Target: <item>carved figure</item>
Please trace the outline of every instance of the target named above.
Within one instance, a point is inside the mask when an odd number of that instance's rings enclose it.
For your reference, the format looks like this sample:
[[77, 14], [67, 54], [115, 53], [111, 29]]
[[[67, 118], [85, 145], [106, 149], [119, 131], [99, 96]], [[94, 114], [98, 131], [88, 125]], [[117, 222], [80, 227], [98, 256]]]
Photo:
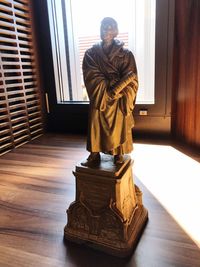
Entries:
[[87, 50], [85, 53], [83, 61], [83, 72], [84, 80], [90, 102], [88, 135], [87, 140], [87, 149], [90, 153], [90, 154], [86, 162], [82, 163], [82, 165], [87, 166], [100, 163], [100, 152], [106, 153], [114, 155], [114, 163], [117, 164], [123, 163], [123, 154], [127, 154], [131, 152], [133, 148], [132, 141], [132, 127], [134, 126], [133, 111], [135, 104], [136, 95], [138, 88], [137, 70], [135, 60], [132, 52], [122, 46], [125, 44], [114, 38], [118, 35], [118, 26], [116, 21], [113, 18], [107, 17], [102, 20], [100, 30], [101, 42], [93, 45], [93, 47]]

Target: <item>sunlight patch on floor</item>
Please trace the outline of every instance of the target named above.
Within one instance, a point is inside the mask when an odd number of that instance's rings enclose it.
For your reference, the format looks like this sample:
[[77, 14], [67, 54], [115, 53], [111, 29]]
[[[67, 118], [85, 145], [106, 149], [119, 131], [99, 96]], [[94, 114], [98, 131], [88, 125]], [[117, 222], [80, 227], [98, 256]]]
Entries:
[[170, 146], [142, 144], [135, 144], [132, 156], [134, 160], [134, 173], [147, 188], [158, 200], [162, 205], [185, 231], [195, 242], [200, 248], [200, 163], [199, 163], [181, 152]]

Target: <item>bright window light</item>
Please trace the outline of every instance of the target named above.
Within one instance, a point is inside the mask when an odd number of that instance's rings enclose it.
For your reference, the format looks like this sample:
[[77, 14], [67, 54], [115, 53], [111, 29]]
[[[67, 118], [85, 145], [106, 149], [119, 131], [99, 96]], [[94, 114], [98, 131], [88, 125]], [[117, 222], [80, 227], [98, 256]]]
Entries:
[[58, 102], [62, 102], [71, 100], [78, 101], [88, 100], [86, 90], [83, 82], [82, 71], [82, 61], [85, 51], [95, 43], [100, 41], [99, 33], [100, 29], [100, 23], [103, 18], [107, 16], [112, 17], [118, 22], [119, 32], [118, 39], [124, 41], [126, 47], [130, 49], [135, 56], [138, 70], [139, 84], [139, 88], [136, 102], [143, 104], [154, 104], [155, 57], [155, 26], [156, 0], [125, 0], [121, 1], [117, 0], [83, 0], [48, 0], [48, 6], [54, 67], [57, 97]]

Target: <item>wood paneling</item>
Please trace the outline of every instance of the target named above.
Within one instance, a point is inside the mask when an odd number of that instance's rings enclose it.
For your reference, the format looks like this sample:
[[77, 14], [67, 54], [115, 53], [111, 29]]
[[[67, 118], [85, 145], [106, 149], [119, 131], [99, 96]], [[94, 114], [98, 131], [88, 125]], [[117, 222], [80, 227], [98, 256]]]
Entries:
[[[156, 198], [137, 179], [136, 182], [140, 187], [143, 192], [144, 205], [149, 210], [149, 221], [133, 255], [126, 259], [119, 259], [93, 250], [85, 247], [63, 242], [64, 228], [67, 222], [66, 209], [75, 197], [75, 179], [72, 173], [75, 168], [75, 164], [87, 156], [85, 148], [85, 137], [60, 135], [49, 135], [41, 137], [24, 145], [16, 150], [10, 152], [0, 158], [0, 262], [0, 266], [5, 267], [90, 267], [165, 267], [199, 267], [200, 259], [200, 250]], [[159, 170], [158, 166], [154, 165], [151, 167], [158, 172]], [[162, 180], [162, 170], [160, 170], [160, 176]]]
[[40, 93], [38, 87], [38, 78], [36, 69], [35, 50], [32, 33], [32, 29], [29, 2], [28, 0], [0, 0], [0, 84], [0, 155], [5, 153], [14, 148], [21, 145], [38, 136], [42, 133], [42, 125]]
[[173, 119], [172, 128], [175, 136], [195, 146], [200, 147], [200, 74], [200, 0], [175, 0], [175, 36], [174, 59], [174, 73], [173, 96]]

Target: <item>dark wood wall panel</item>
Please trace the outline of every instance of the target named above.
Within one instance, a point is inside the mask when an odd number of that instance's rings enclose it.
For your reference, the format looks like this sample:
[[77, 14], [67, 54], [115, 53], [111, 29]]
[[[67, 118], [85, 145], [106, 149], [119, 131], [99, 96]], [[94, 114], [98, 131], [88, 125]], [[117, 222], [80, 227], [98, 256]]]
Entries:
[[0, 0], [0, 154], [3, 154], [11, 149], [23, 144], [41, 134], [43, 129], [42, 122], [40, 94], [38, 87], [38, 79], [35, 58], [35, 48], [32, 33], [31, 16], [29, 2], [28, 0]]
[[173, 106], [173, 119], [172, 128], [175, 136], [195, 146], [200, 147], [200, 0], [175, 0], [175, 36], [174, 59], [174, 63]]

